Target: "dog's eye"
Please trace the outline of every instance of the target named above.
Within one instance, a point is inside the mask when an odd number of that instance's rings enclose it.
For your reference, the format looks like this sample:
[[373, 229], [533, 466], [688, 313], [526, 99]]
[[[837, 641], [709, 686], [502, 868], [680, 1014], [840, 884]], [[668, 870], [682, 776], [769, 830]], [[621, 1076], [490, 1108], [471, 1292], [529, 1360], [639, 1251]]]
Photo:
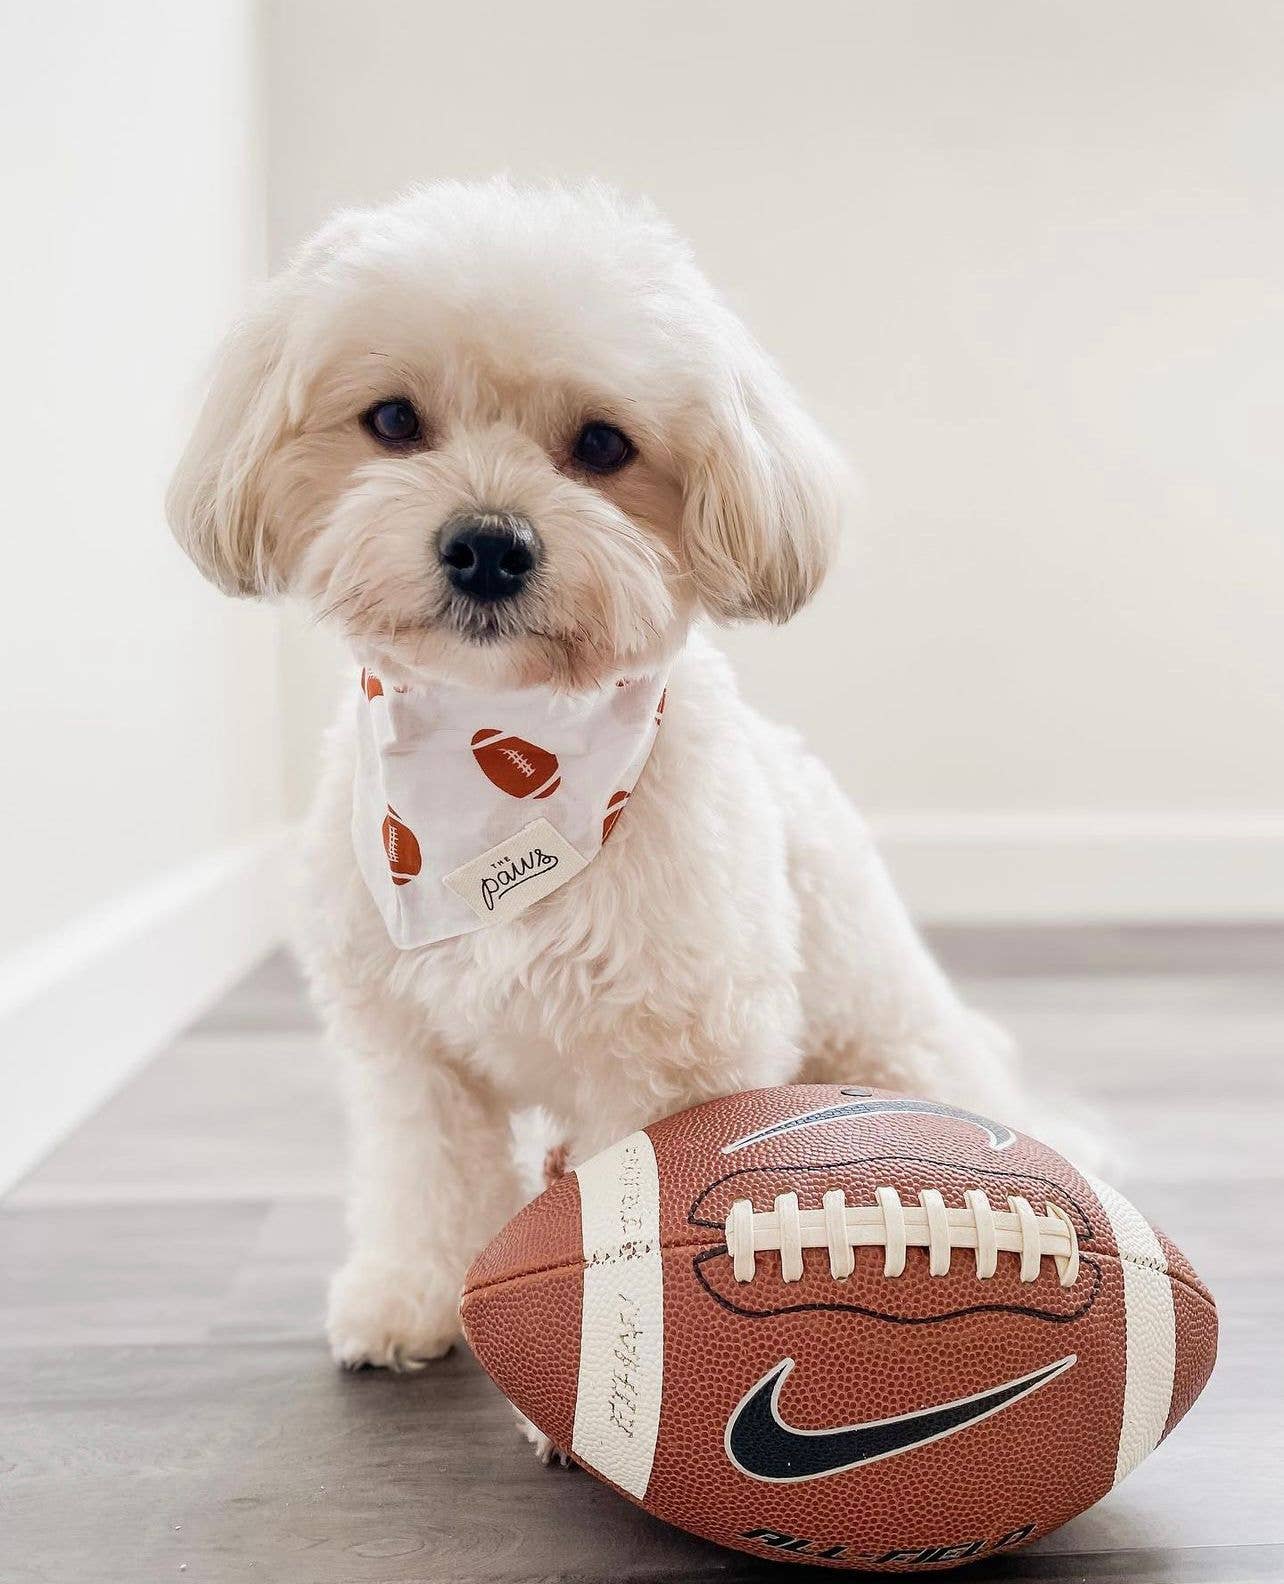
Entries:
[[603, 422], [590, 422], [583, 427], [574, 445], [573, 452], [575, 459], [591, 471], [599, 473], [610, 473], [620, 470], [636, 453], [631, 441], [618, 429]]
[[412, 403], [404, 399], [392, 399], [376, 403], [362, 415], [362, 423], [376, 439], [389, 446], [404, 446], [422, 440], [422, 426], [418, 412]]

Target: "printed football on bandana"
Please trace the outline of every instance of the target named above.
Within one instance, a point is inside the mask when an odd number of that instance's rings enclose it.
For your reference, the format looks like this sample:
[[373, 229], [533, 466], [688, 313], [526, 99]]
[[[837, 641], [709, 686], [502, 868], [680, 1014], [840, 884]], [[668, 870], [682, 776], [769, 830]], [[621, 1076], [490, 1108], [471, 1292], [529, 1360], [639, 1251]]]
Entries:
[[511, 797], [541, 799], [552, 795], [560, 785], [559, 762], [554, 754], [519, 737], [502, 735], [497, 728], [478, 731], [472, 738], [472, 748], [478, 764], [493, 784]]
[[617, 791], [609, 801], [602, 829], [602, 838], [603, 844], [609, 838], [630, 795], [629, 791]]
[[383, 842], [394, 884], [403, 886], [420, 873], [422, 862], [420, 846], [414, 834], [389, 805], [382, 827]]

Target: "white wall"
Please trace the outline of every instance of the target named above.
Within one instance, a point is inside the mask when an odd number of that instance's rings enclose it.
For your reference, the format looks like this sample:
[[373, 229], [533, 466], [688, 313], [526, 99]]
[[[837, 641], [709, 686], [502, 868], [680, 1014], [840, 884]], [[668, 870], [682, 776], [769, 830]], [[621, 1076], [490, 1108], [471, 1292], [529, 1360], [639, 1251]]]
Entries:
[[[598, 174], [655, 197], [863, 468], [869, 507], [842, 568], [815, 609], [783, 633], [746, 631], [729, 639], [748, 690], [775, 714], [798, 722], [880, 824], [919, 911], [938, 914], [1258, 912], [1284, 908], [1284, 690], [1280, 684], [1280, 616], [1284, 608], [1280, 370], [1284, 349], [1279, 151], [1284, 145], [1284, 11], [1271, 0], [1135, 0], [1127, 7], [1074, 0], [921, 0], [893, 5], [836, 0], [727, 0], [612, 7], [576, 0], [455, 6], [353, 6], [346, 0], [277, 0], [269, 8], [271, 252], [278, 258], [331, 208], [442, 174]], [[310, 640], [287, 651], [296, 785], [305, 781], [329, 669]]]
[[0, 119], [6, 194], [0, 318], [0, 430], [7, 440], [0, 484], [5, 573], [0, 581], [0, 739], [4, 766], [0, 839], [0, 1067], [6, 1096], [0, 1133], [0, 1177], [113, 1081], [121, 1068], [255, 950], [273, 925], [254, 881], [254, 843], [282, 819], [275, 616], [234, 606], [205, 587], [171, 542], [162, 517], [163, 488], [199, 384], [199, 371], [264, 261], [264, 197], [259, 118], [257, 8], [250, 2], [190, 6], [143, 0], [116, 6], [70, 0], [66, 4], [6, 8]]

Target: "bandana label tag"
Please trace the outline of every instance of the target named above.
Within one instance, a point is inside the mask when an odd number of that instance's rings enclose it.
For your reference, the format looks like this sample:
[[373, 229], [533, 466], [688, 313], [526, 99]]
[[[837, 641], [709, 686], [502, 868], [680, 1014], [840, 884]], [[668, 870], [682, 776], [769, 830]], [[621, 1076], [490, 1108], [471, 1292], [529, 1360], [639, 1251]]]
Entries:
[[545, 818], [537, 819], [512, 836], [442, 877], [442, 883], [463, 900], [484, 923], [503, 922], [519, 916], [531, 905], [550, 894], [587, 867], [587, 860]]

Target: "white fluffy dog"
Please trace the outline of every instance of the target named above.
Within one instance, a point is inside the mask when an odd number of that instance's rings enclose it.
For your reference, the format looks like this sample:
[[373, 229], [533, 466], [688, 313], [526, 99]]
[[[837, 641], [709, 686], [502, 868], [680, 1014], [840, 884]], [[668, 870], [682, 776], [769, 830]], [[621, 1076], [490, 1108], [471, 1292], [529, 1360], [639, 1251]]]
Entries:
[[[582, 693], [623, 670], [673, 662], [663, 728], [616, 832], [584, 872], [516, 918], [417, 949], [396, 949], [353, 860], [353, 726], [336, 730], [311, 824], [301, 948], [319, 1003], [349, 1075], [353, 1148], [349, 1258], [331, 1285], [329, 1331], [337, 1360], [404, 1368], [445, 1353], [458, 1335], [457, 1300], [466, 1263], [526, 1196], [512, 1157], [511, 1115], [539, 1105], [555, 1118], [573, 1161], [669, 1112], [726, 1092], [799, 1080], [852, 1080], [901, 1088], [1010, 1118], [1014, 1109], [1005, 1038], [961, 1003], [916, 936], [858, 817], [820, 763], [741, 701], [726, 661], [693, 626], [700, 618], [788, 620], [821, 582], [840, 520], [842, 468], [779, 374], [655, 212], [598, 188], [525, 190], [499, 182], [430, 185], [385, 208], [339, 214], [306, 246], [231, 335], [170, 495], [172, 528], [201, 570], [228, 593], [298, 595], [395, 677], [495, 688], [544, 684]], [[510, 588], [468, 588], [443, 553], [443, 529], [464, 519], [519, 523]]]

